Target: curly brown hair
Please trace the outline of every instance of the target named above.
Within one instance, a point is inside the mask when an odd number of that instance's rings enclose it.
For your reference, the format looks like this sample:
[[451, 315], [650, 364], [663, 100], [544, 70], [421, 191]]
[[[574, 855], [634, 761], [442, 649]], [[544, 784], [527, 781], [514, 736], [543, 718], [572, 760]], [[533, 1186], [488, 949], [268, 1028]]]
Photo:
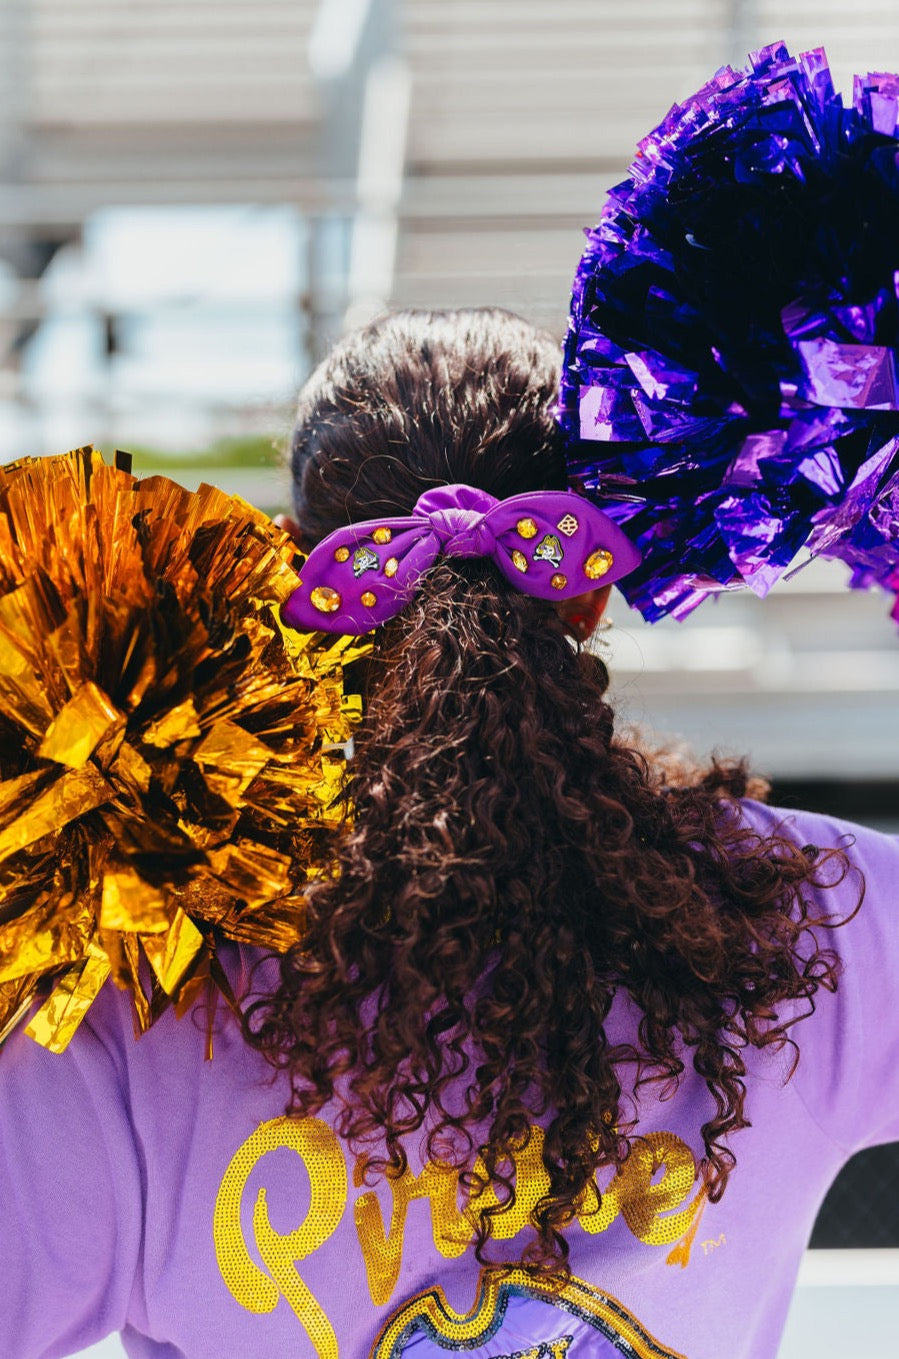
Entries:
[[[622, 1101], [622, 1064], [636, 1068], [636, 1081], [679, 1082], [686, 1055], [714, 1098], [715, 1113], [701, 1128], [707, 1193], [718, 1199], [736, 1162], [726, 1137], [747, 1124], [744, 1048], [790, 1042], [780, 1007], [798, 998], [811, 1013], [816, 989], [836, 986], [837, 961], [816, 942], [803, 889], [847, 870], [843, 862], [749, 830], [736, 805], [748, 786], [743, 766], [716, 766], [672, 789], [643, 754], [616, 739], [602, 660], [573, 647], [553, 607], [513, 590], [489, 563], [440, 560], [402, 615], [380, 629], [365, 677], [367, 705], [347, 790], [355, 815], [338, 848], [339, 874], [311, 891], [308, 936], [281, 964], [281, 988], [247, 1010], [247, 1036], [291, 1078], [291, 1112], [310, 1115], [334, 1099], [338, 1131], [367, 1153], [370, 1173], [404, 1171], [408, 1136], [422, 1130], [429, 1157], [464, 1168], [467, 1183], [494, 1205], [477, 1215], [477, 1255], [483, 1260], [493, 1217], [515, 1199], [512, 1159], [537, 1118], [547, 1124], [542, 1156], [551, 1186], [532, 1214], [535, 1237], [524, 1258], [542, 1269], [567, 1269], [564, 1229], [595, 1188], [597, 1167], [622, 1163], [634, 1131]], [[498, 496], [565, 485], [564, 457], [550, 409], [556, 385], [556, 347], [518, 318], [496, 311], [392, 315], [345, 340], [314, 375], [301, 397], [292, 453], [298, 519], [310, 544], [348, 521], [408, 512], [424, 489], [447, 482], [468, 482]], [[605, 1027], [614, 996], [623, 988], [641, 1013], [637, 1046], [610, 1044]]]

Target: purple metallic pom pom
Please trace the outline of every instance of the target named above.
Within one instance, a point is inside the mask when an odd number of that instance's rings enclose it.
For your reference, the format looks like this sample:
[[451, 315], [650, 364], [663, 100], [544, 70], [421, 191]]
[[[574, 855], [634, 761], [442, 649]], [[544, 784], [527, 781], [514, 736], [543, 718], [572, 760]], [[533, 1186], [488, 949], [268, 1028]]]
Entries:
[[576, 272], [558, 415], [569, 441], [570, 474], [626, 531], [643, 553], [643, 564], [621, 585], [628, 598], [651, 621], [670, 613], [681, 618], [711, 593], [746, 585], [764, 596], [801, 549], [849, 563], [853, 587], [899, 588], [899, 75], [856, 77], [853, 107], [843, 107], [821, 49], [793, 58], [782, 44], [754, 53], [745, 72], [724, 68], [688, 102], [676, 106], [640, 146], [628, 180], [612, 189]]

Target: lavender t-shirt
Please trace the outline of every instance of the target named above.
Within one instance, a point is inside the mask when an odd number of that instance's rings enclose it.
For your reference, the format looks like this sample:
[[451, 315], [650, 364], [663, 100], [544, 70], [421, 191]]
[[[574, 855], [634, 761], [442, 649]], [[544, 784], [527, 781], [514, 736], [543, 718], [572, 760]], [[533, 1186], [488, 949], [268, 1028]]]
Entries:
[[[837, 995], [819, 992], [816, 1013], [794, 1029], [803, 1056], [789, 1082], [790, 1053], [750, 1052], [748, 1111], [753, 1125], [732, 1139], [739, 1165], [720, 1204], [708, 1204], [695, 1175], [699, 1126], [711, 1113], [703, 1082], [687, 1075], [673, 1098], [641, 1095], [639, 1139], [619, 1176], [601, 1175], [602, 1208], [588, 1203], [568, 1232], [572, 1278], [561, 1293], [514, 1268], [501, 1276], [482, 1271], [471, 1251], [464, 1201], [453, 1172], [410, 1155], [403, 1178], [370, 1186], [326, 1118], [284, 1120], [285, 1089], [230, 1026], [218, 1033], [215, 1059], [207, 1064], [198, 1016], [177, 1022], [170, 1015], [135, 1043], [126, 999], [107, 987], [65, 1055], [53, 1056], [19, 1033], [0, 1056], [0, 1296], [0, 1353], [7, 1359], [65, 1355], [120, 1329], [130, 1355], [158, 1359], [276, 1359], [447, 1359], [450, 1353], [520, 1359], [648, 1358], [765, 1359], [776, 1352], [796, 1272], [816, 1211], [835, 1173], [855, 1150], [899, 1136], [899, 843], [874, 832], [806, 814], [783, 813], [749, 803], [745, 814], [763, 834], [781, 825], [802, 845], [846, 844], [868, 887], [857, 919], [827, 938], [846, 963]], [[539, 1128], [518, 1158], [516, 1206], [496, 1218], [495, 1253], [513, 1262], [530, 1237], [526, 1215], [543, 1188]], [[828, 912], [848, 912], [856, 902], [857, 876], [823, 895]], [[614, 1040], [631, 1034], [635, 1016], [622, 1000], [611, 1019]], [[231, 969], [245, 974], [253, 955], [235, 950]]]

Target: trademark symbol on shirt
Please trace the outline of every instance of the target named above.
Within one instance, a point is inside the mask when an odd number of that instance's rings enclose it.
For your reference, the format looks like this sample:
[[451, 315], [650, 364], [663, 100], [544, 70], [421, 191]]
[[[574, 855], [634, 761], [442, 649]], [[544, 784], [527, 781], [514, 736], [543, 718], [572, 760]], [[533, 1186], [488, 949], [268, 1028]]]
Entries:
[[717, 1239], [706, 1239], [701, 1243], [704, 1256], [707, 1255], [712, 1251], [721, 1246], [726, 1245], [726, 1234], [722, 1232]]

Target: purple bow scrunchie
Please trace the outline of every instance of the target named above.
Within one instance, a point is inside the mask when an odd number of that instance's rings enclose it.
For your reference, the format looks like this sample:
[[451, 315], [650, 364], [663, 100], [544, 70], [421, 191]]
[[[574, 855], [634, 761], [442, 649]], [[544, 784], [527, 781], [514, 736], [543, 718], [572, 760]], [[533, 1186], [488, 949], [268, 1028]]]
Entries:
[[440, 555], [491, 559], [513, 586], [528, 594], [547, 600], [568, 598], [620, 578], [635, 568], [641, 555], [623, 532], [601, 510], [571, 491], [541, 491], [525, 493], [500, 501], [483, 490], [455, 483], [429, 490], [419, 498], [410, 517], [365, 520], [334, 531], [314, 548], [301, 569], [302, 581], [281, 612], [285, 622], [297, 630], [357, 634], [367, 631], [399, 613], [413, 596], [419, 580]]

